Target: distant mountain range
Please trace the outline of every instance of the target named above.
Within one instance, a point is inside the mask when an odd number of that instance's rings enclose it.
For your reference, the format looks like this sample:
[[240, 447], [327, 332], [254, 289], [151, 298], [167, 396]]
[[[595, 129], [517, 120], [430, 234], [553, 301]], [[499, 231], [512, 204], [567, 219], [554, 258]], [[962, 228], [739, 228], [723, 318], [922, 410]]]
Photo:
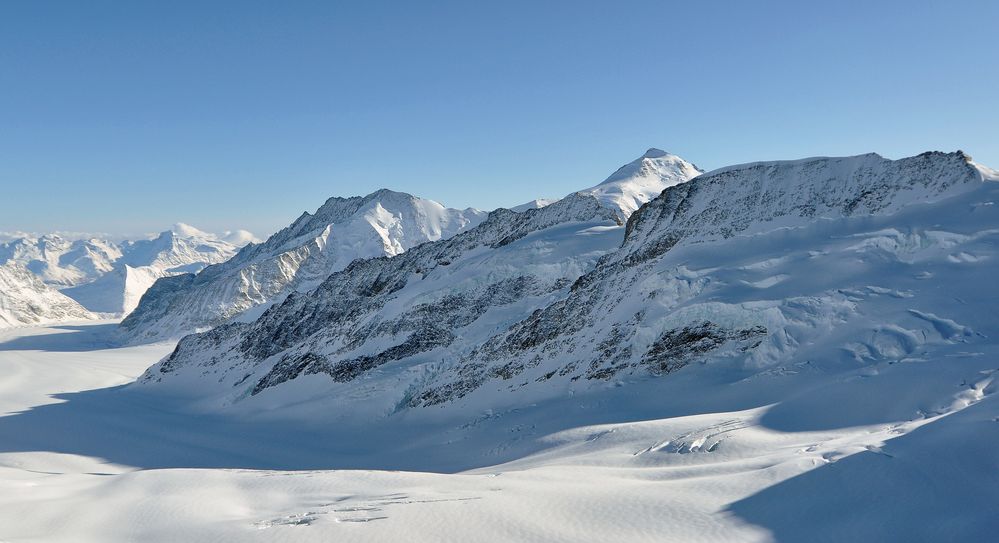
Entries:
[[8, 262], [0, 265], [0, 328], [28, 325], [46, 324], [56, 322], [93, 319], [95, 316], [75, 301], [46, 284], [34, 273], [22, 265], [12, 262]]
[[247, 231], [238, 231], [219, 236], [203, 232], [185, 224], [179, 223], [152, 239], [118, 242], [105, 239], [68, 239], [56, 234], [20, 237], [0, 243], [0, 265], [10, 264], [29, 271], [49, 288], [58, 290], [91, 312], [118, 315], [126, 314], [134, 308], [145, 291], [158, 278], [202, 269], [208, 265], [225, 261], [234, 255], [240, 247], [256, 239]]

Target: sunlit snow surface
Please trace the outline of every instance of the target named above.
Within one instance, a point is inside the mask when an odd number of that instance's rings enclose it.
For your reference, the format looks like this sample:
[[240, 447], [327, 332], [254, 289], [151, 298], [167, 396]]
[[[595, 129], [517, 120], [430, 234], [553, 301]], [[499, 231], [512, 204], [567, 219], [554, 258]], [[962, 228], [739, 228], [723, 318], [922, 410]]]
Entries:
[[[841, 218], [680, 247], [660, 258], [648, 280], [687, 298], [676, 311], [698, 312], [715, 320], [765, 317], [771, 335], [758, 356], [717, 356], [658, 378], [634, 373], [553, 390], [498, 381], [465, 402], [350, 417], [341, 412], [356, 400], [384, 397], [391, 378], [381, 375], [336, 387], [336, 400], [293, 403], [289, 392], [280, 411], [267, 411], [265, 402], [209, 412], [176, 395], [182, 387], [123, 387], [173, 348], [172, 344], [112, 349], [101, 347], [112, 324], [20, 329], [0, 335], [0, 475], [0, 541], [551, 541], [987, 541], [999, 531], [999, 406], [995, 394], [999, 365], [999, 285], [999, 184], [988, 182], [935, 203], [912, 205], [888, 216]], [[309, 392], [308, 383], [287, 390]]]
[[[905, 361], [879, 363], [833, 375], [788, 370], [733, 383], [689, 371], [649, 388], [640, 384], [507, 413], [469, 413], [465, 423], [427, 424], [435, 439], [416, 450], [402, 445], [413, 435], [342, 435], [336, 427], [299, 428], [174, 413], [167, 400], [139, 397], [111, 387], [127, 382], [171, 347], [167, 345], [99, 350], [100, 325], [6, 332], [0, 350], [0, 474], [0, 537], [5, 541], [431, 541], [450, 540], [699, 541], [987, 540], [997, 527], [999, 410], [994, 394], [995, 345], [948, 345]], [[419, 467], [446, 471], [447, 456], [433, 453], [446, 440], [464, 441], [479, 467], [458, 473], [424, 472]], [[532, 452], [505, 463], [504, 445], [527, 441]], [[403, 465], [412, 471], [334, 469], [342, 464], [391, 469]], [[355, 456], [367, 447], [370, 458]]]

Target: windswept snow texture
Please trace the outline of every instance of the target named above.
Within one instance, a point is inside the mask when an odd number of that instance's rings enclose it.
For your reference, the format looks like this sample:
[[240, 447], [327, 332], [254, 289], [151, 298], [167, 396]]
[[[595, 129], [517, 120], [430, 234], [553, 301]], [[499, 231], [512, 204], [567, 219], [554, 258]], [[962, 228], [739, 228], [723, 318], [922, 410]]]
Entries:
[[92, 314], [73, 300], [65, 296], [46, 284], [26, 268], [18, 264], [9, 262], [0, 266], [0, 328], [48, 323], [71, 320], [82, 320], [95, 318]]
[[473, 209], [459, 210], [447, 208], [436, 202], [388, 190], [381, 190], [364, 197], [331, 198], [313, 214], [305, 213], [292, 224], [258, 245], [249, 245], [224, 264], [209, 267], [196, 274], [186, 274], [161, 280], [151, 288], [134, 313], [124, 320], [121, 327], [127, 342], [139, 342], [166, 339], [220, 324], [248, 311], [244, 318], [252, 320], [273, 303], [281, 300], [291, 292], [310, 290], [335, 271], [341, 270], [355, 259], [397, 255], [422, 243], [448, 238], [481, 222], [486, 213]]

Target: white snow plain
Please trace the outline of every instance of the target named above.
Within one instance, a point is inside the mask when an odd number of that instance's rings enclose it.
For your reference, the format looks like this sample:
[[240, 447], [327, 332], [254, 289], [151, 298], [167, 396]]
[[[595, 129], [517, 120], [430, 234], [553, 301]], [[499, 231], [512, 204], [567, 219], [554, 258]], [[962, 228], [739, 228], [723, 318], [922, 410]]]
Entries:
[[[935, 349], [933, 357], [915, 355], [832, 375], [799, 367], [730, 383], [706, 366], [655, 381], [629, 383], [599, 395], [573, 397], [503, 413], [473, 413], [416, 448], [411, 435], [387, 431], [364, 444], [346, 440], [358, 434], [332, 425], [288, 425], [262, 417], [193, 416], [171, 399], [140, 394], [128, 384], [173, 347], [170, 343], [107, 349], [102, 341], [112, 324], [106, 322], [0, 331], [0, 540], [8, 542], [219, 541], [894, 541], [986, 540], [999, 529], [999, 404], [995, 396], [996, 347], [956, 343]], [[434, 456], [443, 439], [493, 445], [455, 473], [449, 451]], [[433, 429], [433, 413], [423, 421]]]

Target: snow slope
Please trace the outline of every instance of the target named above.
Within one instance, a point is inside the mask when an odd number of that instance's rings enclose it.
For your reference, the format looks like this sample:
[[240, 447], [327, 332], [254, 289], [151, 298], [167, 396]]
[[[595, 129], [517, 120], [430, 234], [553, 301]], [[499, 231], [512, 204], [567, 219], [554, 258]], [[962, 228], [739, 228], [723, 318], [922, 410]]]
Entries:
[[92, 314], [77, 303], [44, 283], [26, 268], [16, 263], [9, 262], [0, 266], [0, 328], [56, 322], [64, 320], [78, 320], [95, 318]]
[[[331, 199], [313, 216], [306, 215], [262, 245], [247, 251], [223, 266], [210, 269], [199, 275], [164, 281], [122, 325], [126, 342], [145, 341], [170, 337], [220, 324], [241, 314], [239, 320], [252, 321], [273, 303], [282, 300], [292, 291], [303, 292], [315, 287], [331, 273], [341, 270], [354, 259], [396, 255], [423, 242], [444, 239], [479, 223], [485, 215], [473, 210], [447, 210], [437, 203], [389, 191], [380, 191], [365, 198]], [[691, 163], [663, 151], [651, 149], [641, 157], [619, 169], [601, 184], [577, 193], [594, 197], [598, 204], [614, 211], [621, 224], [639, 206], [660, 193], [665, 188], [685, 181], [701, 173]], [[512, 209], [518, 212], [545, 207], [557, 200], [537, 200]]]
[[126, 314], [134, 309], [142, 295], [158, 278], [188, 272], [198, 271], [208, 265], [223, 262], [233, 256], [239, 248], [256, 240], [252, 234], [243, 230], [225, 233], [222, 237], [201, 231], [189, 225], [178, 223], [154, 238], [117, 243], [104, 239], [91, 239], [69, 240], [57, 235], [25, 236], [0, 244], [0, 263], [15, 262], [28, 268], [47, 284], [59, 289], [91, 311], [113, 314]]
[[596, 196], [604, 204], [619, 210], [622, 219], [626, 219], [640, 207], [657, 196], [665, 189], [687, 181], [703, 173], [693, 164], [677, 156], [652, 147], [641, 157], [619, 169], [600, 184], [582, 192]]
[[[869, 156], [746, 165], [711, 173], [668, 191], [631, 217], [625, 233], [595, 196], [577, 195], [521, 215], [500, 209], [475, 229], [389, 257], [358, 261], [308, 293], [294, 294], [253, 323], [235, 323], [172, 343], [109, 349], [113, 324], [73, 329], [22, 329], [0, 333], [0, 514], [0, 539], [12, 541], [392, 541], [482, 540], [499, 541], [987, 541], [999, 530], [999, 442], [997, 272], [999, 237], [999, 177], [957, 153], [933, 153], [896, 161]], [[170, 353], [138, 383], [126, 386], [154, 360]], [[328, 326], [347, 341], [329, 341]]]
[[128, 314], [137, 306], [142, 296], [159, 278], [173, 275], [161, 268], [154, 266], [145, 266], [133, 267], [126, 264], [120, 264], [111, 271], [89, 283], [64, 289], [63, 293], [73, 298], [85, 307], [97, 312], [109, 314]]
[[64, 294], [71, 297], [92, 311], [120, 315], [126, 315], [135, 309], [143, 295], [159, 278], [198, 271], [209, 265], [224, 262], [230, 258], [253, 237], [249, 232], [237, 233], [232, 239], [240, 244], [235, 244], [212, 234], [204, 232], [183, 223], [177, 223], [169, 230], [162, 232], [156, 238], [124, 242], [121, 246], [121, 256], [113, 262], [112, 268], [92, 281], [64, 289]]
[[[838, 367], [907, 353], [927, 342], [952, 342], [938, 319], [963, 320], [946, 314], [971, 308], [937, 308], [934, 288], [952, 280], [918, 278], [919, 270], [901, 276], [914, 250], [929, 251], [943, 264], [987, 262], [977, 254], [991, 238], [992, 207], [982, 204], [969, 223], [967, 198], [988, 202], [996, 186], [962, 154], [930, 153], [893, 162], [874, 155], [748, 165], [704, 175], [670, 189], [631, 216], [621, 248], [597, 260], [611, 246], [594, 244], [591, 258], [576, 259], [582, 249], [566, 245], [564, 231], [576, 237], [592, 232], [601, 204], [581, 193], [546, 207], [517, 214], [495, 211], [485, 223], [446, 242], [425, 245], [398, 258], [357, 261], [306, 295], [292, 296], [251, 323], [234, 324], [182, 339], [175, 352], [145, 375], [144, 385], [197, 391], [198, 403], [209, 411], [224, 406], [254, 410], [301, 403], [303, 396], [335, 404], [348, 397], [351, 417], [376, 418], [391, 412], [426, 406], [500, 408], [601, 387], [620, 378], [657, 378], [698, 362], [723, 361], [737, 372], [753, 373], [806, 362]], [[884, 315], [890, 325], [879, 325], [865, 317], [864, 304], [884, 292], [918, 292], [921, 285], [931, 297], [925, 305], [902, 306]], [[888, 251], [869, 258], [868, 246]]]
[[170, 343], [111, 350], [103, 346], [100, 325], [77, 330], [25, 329], [0, 334], [0, 536], [5, 541], [89, 542], [144, 541], [440, 541], [442, 537], [458, 540], [521, 541], [890, 541], [989, 540], [999, 526], [993, 513], [999, 497], [999, 435], [995, 345], [955, 345], [901, 360], [830, 372], [797, 369], [733, 381], [711, 372], [680, 371], [667, 380], [636, 382], [511, 410], [447, 412], [420, 409], [391, 426], [348, 427], [318, 419], [312, 424], [273, 422], [261, 416], [193, 416], [172, 399], [124, 385], [170, 348]]
[[342, 269], [356, 259], [385, 255], [392, 256], [423, 243], [447, 238], [480, 222], [486, 214], [474, 209], [459, 210], [447, 208], [436, 202], [388, 190], [381, 190], [364, 197], [331, 198], [313, 214], [305, 213], [292, 224], [258, 245], [249, 245], [224, 264], [209, 267], [197, 274], [187, 274], [157, 282], [133, 313], [122, 324], [123, 336], [131, 342], [169, 338], [222, 323], [245, 312], [255, 317], [272, 303], [281, 300], [291, 292], [311, 289], [331, 273]]
[[121, 248], [116, 244], [107, 240], [97, 239], [68, 240], [58, 235], [46, 235], [38, 237], [23, 237], [0, 243], [0, 264], [14, 262], [27, 268], [56, 289], [92, 281], [113, 269], [114, 262], [122, 256]]
[[[621, 222], [625, 220], [636, 210], [644, 204], [659, 195], [664, 189], [687, 181], [703, 173], [693, 164], [677, 156], [656, 148], [651, 148], [639, 158], [623, 166], [598, 185], [578, 192], [595, 196], [601, 204], [617, 211]], [[513, 207], [513, 211], [521, 212], [530, 209], [536, 209], [549, 205], [558, 200], [541, 198]]]

